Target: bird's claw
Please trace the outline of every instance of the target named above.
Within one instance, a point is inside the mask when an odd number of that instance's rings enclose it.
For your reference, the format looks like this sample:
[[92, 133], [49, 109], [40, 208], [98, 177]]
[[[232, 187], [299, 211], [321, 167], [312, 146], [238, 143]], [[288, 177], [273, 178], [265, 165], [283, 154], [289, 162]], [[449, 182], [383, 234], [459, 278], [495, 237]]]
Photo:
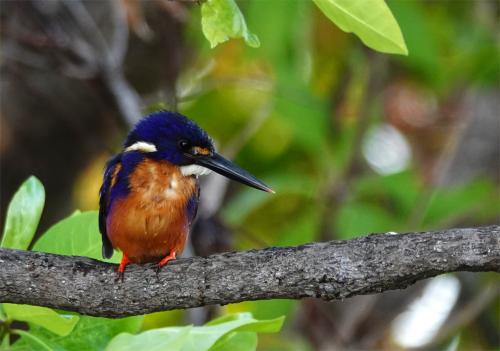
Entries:
[[123, 283], [124, 279], [124, 272], [118, 272], [118, 273], [115, 279], [115, 282], [119, 282]]
[[160, 281], [160, 277], [159, 274], [162, 266], [159, 263], [157, 266], [156, 264], [155, 272], [157, 280], [158, 281]]

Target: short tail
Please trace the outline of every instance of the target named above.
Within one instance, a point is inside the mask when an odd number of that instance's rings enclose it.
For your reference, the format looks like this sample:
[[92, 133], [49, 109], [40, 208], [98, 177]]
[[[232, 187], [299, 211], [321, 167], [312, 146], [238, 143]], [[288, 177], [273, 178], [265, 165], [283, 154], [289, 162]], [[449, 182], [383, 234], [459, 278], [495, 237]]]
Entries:
[[103, 237], [102, 244], [103, 242], [102, 249], [102, 254], [103, 258], [108, 259], [112, 257], [113, 255], [113, 248], [111, 243], [107, 237], [103, 235]]

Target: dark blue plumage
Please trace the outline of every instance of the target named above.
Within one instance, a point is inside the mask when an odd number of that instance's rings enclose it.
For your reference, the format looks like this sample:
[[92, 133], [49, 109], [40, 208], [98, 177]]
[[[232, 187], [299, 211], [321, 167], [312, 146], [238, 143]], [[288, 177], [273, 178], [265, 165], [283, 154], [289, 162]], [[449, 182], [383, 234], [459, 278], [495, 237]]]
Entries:
[[108, 213], [110, 201], [110, 197], [111, 183], [114, 170], [117, 164], [119, 164], [122, 156], [122, 154], [120, 153], [111, 158], [106, 164], [105, 169], [102, 185], [100, 189], [99, 200], [99, 229], [102, 236], [102, 241], [103, 245], [102, 250], [102, 254], [104, 258], [111, 258], [113, 254], [113, 248], [111, 243], [107, 235], [106, 220]]

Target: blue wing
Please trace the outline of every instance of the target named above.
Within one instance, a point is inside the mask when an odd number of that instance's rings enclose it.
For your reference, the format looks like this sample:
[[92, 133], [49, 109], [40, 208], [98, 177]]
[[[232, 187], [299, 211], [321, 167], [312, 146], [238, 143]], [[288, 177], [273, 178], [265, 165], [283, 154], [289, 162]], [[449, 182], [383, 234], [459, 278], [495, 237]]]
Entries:
[[113, 254], [113, 248], [108, 236], [107, 237], [106, 223], [106, 219], [108, 214], [110, 197], [111, 187], [112, 189], [113, 176], [116, 176], [115, 171], [116, 167], [120, 166], [121, 158], [121, 154], [118, 154], [109, 160], [106, 165], [102, 185], [100, 189], [99, 198], [99, 229], [101, 233], [102, 237], [102, 254], [104, 258], [111, 258]]

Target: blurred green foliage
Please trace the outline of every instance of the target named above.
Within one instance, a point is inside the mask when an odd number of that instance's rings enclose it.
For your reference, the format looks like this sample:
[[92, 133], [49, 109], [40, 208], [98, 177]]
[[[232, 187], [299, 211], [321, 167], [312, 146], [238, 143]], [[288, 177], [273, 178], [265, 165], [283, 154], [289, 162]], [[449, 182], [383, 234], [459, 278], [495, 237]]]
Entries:
[[[180, 110], [198, 121], [218, 141], [222, 151], [242, 129], [249, 128], [262, 108], [271, 108], [267, 118], [239, 152], [236, 161], [260, 176], [278, 192], [272, 197], [242, 187], [230, 195], [221, 210], [223, 221], [233, 229], [236, 249], [246, 249], [264, 246], [296, 245], [318, 240], [322, 222], [322, 209], [327, 188], [341, 181], [352, 158], [360, 114], [365, 108], [369, 126], [376, 126], [386, 122], [383, 91], [375, 92], [369, 106], [364, 106], [374, 57], [351, 36], [340, 31], [309, 1], [240, 1], [240, 5], [249, 26], [260, 39], [260, 49], [249, 49], [237, 42], [230, 42], [209, 52], [194, 25], [189, 32], [190, 41], [199, 46], [194, 66], [207, 67], [202, 63], [211, 61], [211, 68], [199, 83], [199, 92], [180, 104]], [[361, 170], [351, 177], [346, 193], [339, 201], [331, 222], [333, 238], [346, 239], [375, 232], [395, 231], [400, 232], [482, 224], [495, 222], [500, 211], [498, 186], [493, 179], [482, 177], [452, 186], [442, 184], [436, 187], [426, 174], [428, 165], [414, 158], [408, 169], [396, 174], [383, 175], [372, 171], [361, 158]], [[387, 3], [399, 25], [409, 52], [408, 56], [387, 56], [388, 72], [374, 72], [386, 75], [389, 82], [409, 81], [426, 88], [438, 102], [444, 104], [451, 95], [464, 88], [493, 88], [499, 79], [499, 55], [493, 28], [487, 20], [482, 21], [479, 5], [472, 2], [451, 3], [444, 1], [427, 2], [394, 0]], [[300, 302], [283, 300], [247, 302], [225, 307], [226, 312], [251, 311], [256, 317], [271, 318], [286, 314], [288, 325], [281, 340], [291, 336], [290, 331], [295, 320], [293, 312], [299, 308]], [[436, 124], [437, 138], [446, 144], [449, 132]], [[260, 345], [262, 349], [271, 349], [274, 342], [266, 337]], [[427, 153], [427, 160], [441, 157]], [[335, 100], [339, 89], [342, 96], [341, 101]], [[428, 139], [421, 143], [429, 145], [434, 142]], [[293, 349], [289, 344], [281, 349]]]

